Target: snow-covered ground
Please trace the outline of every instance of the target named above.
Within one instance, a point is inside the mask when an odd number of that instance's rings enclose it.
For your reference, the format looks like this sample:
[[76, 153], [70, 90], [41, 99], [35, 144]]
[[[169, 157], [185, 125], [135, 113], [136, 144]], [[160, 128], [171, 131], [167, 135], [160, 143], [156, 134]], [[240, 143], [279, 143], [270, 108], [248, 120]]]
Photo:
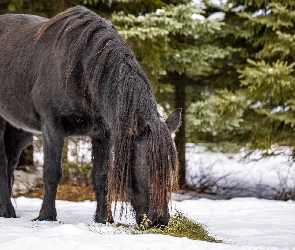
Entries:
[[[92, 218], [95, 208], [95, 202], [86, 201], [82, 202], [57, 201], [58, 218], [59, 222], [34, 222], [30, 220], [37, 217], [42, 200], [20, 197], [15, 200], [17, 214], [20, 218], [12, 219], [0, 218], [0, 250], [7, 250], [75, 250], [134, 249], [165, 249], [169, 250], [210, 249], [235, 249], [239, 250], [246, 249], [295, 249], [295, 201], [275, 201], [252, 198], [236, 198], [229, 200], [212, 200], [206, 199], [186, 200], [180, 202], [172, 201], [172, 208], [183, 212], [189, 217], [207, 225], [207, 230], [215, 237], [224, 241], [223, 243], [212, 243], [154, 234], [130, 234], [122, 227], [109, 226], [92, 223]], [[122, 217], [121, 222], [135, 224], [133, 216]], [[117, 215], [115, 221], [120, 221]]]
[[252, 197], [275, 199], [281, 199], [295, 197], [295, 164], [294, 160], [290, 158], [291, 151], [291, 147], [273, 147], [272, 151], [267, 152], [272, 155], [264, 158], [261, 151], [255, 151], [250, 155], [248, 155], [249, 152], [245, 150], [235, 153], [229, 153], [213, 152], [207, 149], [205, 145], [187, 144], [186, 151], [186, 159], [187, 163], [186, 170], [186, 178], [189, 185], [198, 191], [215, 194], [217, 198]]
[[[261, 159], [261, 152], [256, 152], [246, 159], [243, 158], [247, 152], [231, 153], [225, 154], [211, 152], [201, 145], [187, 144], [187, 179], [189, 184], [197, 190], [202, 190], [211, 195], [198, 194], [194, 192], [187, 192], [183, 194], [173, 195], [172, 210], [184, 212], [188, 217], [206, 225], [209, 232], [218, 239], [223, 240], [223, 243], [211, 243], [155, 234], [132, 234], [122, 227], [101, 225], [93, 223], [92, 219], [95, 209], [95, 202], [86, 201], [82, 202], [57, 201], [58, 218], [59, 222], [33, 222], [32, 219], [38, 216], [42, 200], [22, 197], [15, 199], [16, 212], [19, 218], [13, 219], [0, 218], [0, 250], [12, 250], [16, 249], [25, 250], [43, 250], [52, 249], [56, 250], [121, 249], [167, 249], [171, 250], [186, 249], [275, 249], [295, 249], [295, 201], [281, 201], [258, 199], [258, 197], [270, 198], [280, 195], [281, 191], [295, 190], [295, 164], [288, 158], [290, 148], [277, 148], [274, 156]], [[117, 222], [135, 224], [132, 214], [119, 220], [118, 215], [114, 217]], [[209, 199], [198, 197], [211, 197]]]

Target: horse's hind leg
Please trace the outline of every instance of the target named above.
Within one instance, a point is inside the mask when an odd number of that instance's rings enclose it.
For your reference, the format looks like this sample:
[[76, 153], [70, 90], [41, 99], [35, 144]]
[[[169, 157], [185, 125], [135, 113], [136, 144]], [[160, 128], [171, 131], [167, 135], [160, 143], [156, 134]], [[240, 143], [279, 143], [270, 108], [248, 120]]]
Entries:
[[107, 168], [109, 153], [109, 140], [108, 135], [102, 139], [92, 139], [92, 160], [93, 164], [92, 177], [93, 188], [96, 196], [97, 203], [97, 207], [94, 219], [95, 222], [102, 223], [113, 223], [114, 221], [111, 212], [111, 208], [106, 206], [107, 184]]
[[7, 159], [5, 153], [5, 147], [4, 136], [5, 132], [6, 122], [1, 116], [0, 118], [0, 216], [3, 217], [16, 217], [15, 212], [10, 200], [9, 189], [8, 184], [7, 163]]
[[14, 127], [8, 123], [6, 123], [6, 128], [4, 137], [5, 145], [5, 152], [8, 163], [7, 162], [8, 180], [9, 193], [11, 197], [12, 191], [12, 183], [13, 173], [16, 167], [20, 157], [20, 155], [22, 151], [28, 144], [32, 137], [32, 134], [28, 132], [18, 129]]
[[31, 134], [15, 128], [8, 123], [2, 118], [0, 116], [0, 171], [0, 191], [1, 189], [0, 198], [0, 216], [9, 218], [12, 217], [16, 217], [15, 211], [13, 207], [10, 199], [12, 190], [12, 178], [13, 172], [18, 162], [18, 160], [22, 150], [27, 144], [31, 138]]

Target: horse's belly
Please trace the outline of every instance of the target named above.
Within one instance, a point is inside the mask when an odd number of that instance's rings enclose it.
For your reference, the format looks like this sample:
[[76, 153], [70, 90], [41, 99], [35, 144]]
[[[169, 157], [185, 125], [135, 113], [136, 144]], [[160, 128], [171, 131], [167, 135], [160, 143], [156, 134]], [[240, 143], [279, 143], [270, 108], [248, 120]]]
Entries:
[[16, 127], [28, 132], [33, 133], [41, 133], [41, 128], [39, 123], [35, 122], [26, 122], [26, 123], [18, 121], [13, 122], [13, 121], [11, 122], [10, 123]]
[[6, 107], [2, 105], [0, 107], [0, 114], [4, 119], [17, 128], [33, 133], [37, 133], [41, 131], [41, 125], [39, 117], [28, 109], [28, 108], [24, 110], [13, 110], [13, 111], [8, 108], [4, 108]]

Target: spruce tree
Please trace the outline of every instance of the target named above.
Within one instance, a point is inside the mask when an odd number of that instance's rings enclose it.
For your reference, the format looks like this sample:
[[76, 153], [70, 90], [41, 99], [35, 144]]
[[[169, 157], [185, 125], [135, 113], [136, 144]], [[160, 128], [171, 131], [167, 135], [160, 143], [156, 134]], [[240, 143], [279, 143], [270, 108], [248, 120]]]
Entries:
[[[221, 8], [226, 13], [225, 40], [220, 40], [224, 46], [230, 45], [235, 48], [237, 52], [231, 60], [224, 65], [222, 74], [217, 81], [226, 83], [221, 84], [221, 88], [215, 88], [214, 94], [201, 104], [215, 106], [215, 115], [212, 123], [216, 126], [215, 133], [240, 144], [247, 143], [253, 148], [268, 149], [274, 144], [285, 145], [294, 145], [294, 105], [295, 101], [293, 95], [295, 86], [294, 81], [294, 44], [295, 2], [278, 0], [241, 0], [239, 1], [228, 1], [225, 6], [215, 6], [208, 3], [207, 10]], [[219, 119], [219, 125], [227, 121], [233, 125], [231, 129], [232, 137], [221, 127], [217, 125]]]
[[[285, 1], [273, 0], [271, 1], [256, 1], [256, 11], [249, 12], [245, 11], [239, 14], [244, 20], [243, 29], [239, 32], [239, 36], [245, 38], [257, 50], [254, 56], [248, 58], [247, 63], [243, 69], [239, 70], [241, 82], [241, 86], [244, 90], [241, 94], [245, 95], [249, 104], [259, 119], [255, 124], [254, 137], [251, 141], [254, 147], [267, 148], [276, 143], [283, 144], [294, 145], [294, 137], [292, 134], [295, 124], [295, 111], [294, 107], [295, 99], [294, 95], [295, 91], [295, 80], [294, 73], [295, 62], [294, 64], [295, 50], [294, 44], [295, 38], [294, 34], [295, 14], [295, 1]], [[263, 124], [263, 128], [259, 128], [259, 124]]]

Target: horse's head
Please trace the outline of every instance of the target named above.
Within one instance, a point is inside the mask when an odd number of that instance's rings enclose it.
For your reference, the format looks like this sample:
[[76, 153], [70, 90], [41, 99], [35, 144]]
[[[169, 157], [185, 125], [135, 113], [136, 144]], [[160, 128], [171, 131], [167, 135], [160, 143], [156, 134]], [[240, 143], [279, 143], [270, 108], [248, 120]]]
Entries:
[[177, 130], [180, 124], [181, 109], [177, 109], [171, 113], [161, 127], [164, 131], [159, 131], [155, 137], [164, 137], [162, 138], [151, 138], [151, 133], [149, 125], [146, 126], [139, 131], [134, 143], [134, 154], [132, 168], [132, 197], [131, 202], [136, 214], [136, 220], [138, 224], [142, 223], [144, 214], [148, 216], [148, 221], [142, 226], [147, 227], [158, 225], [167, 225], [169, 220], [168, 201], [170, 197], [171, 187], [174, 183], [176, 178], [178, 165], [177, 158], [177, 153], [172, 139], [171, 134]]

